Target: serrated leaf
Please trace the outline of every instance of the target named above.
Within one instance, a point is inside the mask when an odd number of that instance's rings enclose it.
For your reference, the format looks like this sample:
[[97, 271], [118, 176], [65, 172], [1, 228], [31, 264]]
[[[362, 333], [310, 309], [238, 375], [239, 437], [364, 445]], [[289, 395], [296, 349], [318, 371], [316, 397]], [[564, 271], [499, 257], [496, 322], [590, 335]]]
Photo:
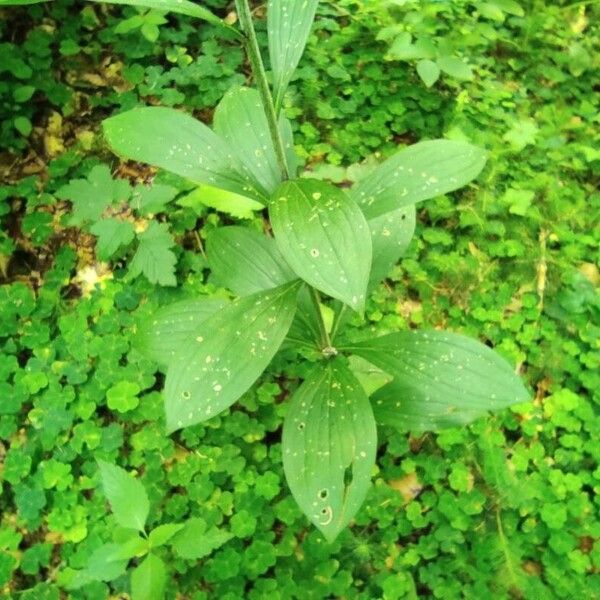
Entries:
[[217, 283], [233, 291], [236, 295], [243, 296], [280, 286], [297, 278], [293, 271], [289, 268], [278, 249], [274, 240], [248, 227], [231, 226], [215, 229], [208, 235], [206, 250], [209, 265]]
[[498, 410], [529, 400], [529, 395], [522, 382], [508, 363], [491, 349], [478, 341], [458, 334], [438, 331], [422, 332], [400, 332], [361, 342], [345, 349], [359, 355], [392, 376], [394, 380], [376, 392], [372, 398], [375, 415], [379, 422], [393, 426], [401, 430], [422, 431], [439, 429], [467, 423], [491, 410]]
[[164, 563], [160, 558], [153, 554], [149, 554], [141, 564], [132, 572], [131, 579], [131, 590], [132, 600], [163, 600], [166, 583], [166, 568]]
[[468, 143], [448, 140], [432, 140], [415, 144], [396, 153], [358, 182], [351, 190], [351, 195], [359, 204], [368, 220], [409, 205], [453, 191], [467, 184], [481, 172], [486, 161], [486, 152]]
[[409, 205], [401, 209], [383, 214], [367, 221], [371, 234], [373, 253], [372, 266], [369, 281], [369, 289], [373, 288], [389, 275], [392, 268], [404, 254], [413, 237], [416, 224], [416, 211], [414, 205]]
[[139, 184], [134, 188], [130, 202], [131, 207], [139, 213], [143, 215], [154, 214], [162, 212], [166, 205], [172, 201], [178, 193], [177, 189], [171, 186], [162, 184], [155, 184], [148, 186]]
[[370, 403], [362, 387], [340, 358], [325, 365], [315, 365], [307, 378], [293, 396], [284, 422], [282, 444], [284, 471], [292, 493], [301, 509], [330, 542], [345, 528], [363, 503], [371, 481], [371, 471], [375, 461], [377, 445], [376, 427]]
[[301, 179], [283, 183], [273, 196], [269, 205], [269, 215], [279, 250], [295, 273], [312, 286], [360, 311], [364, 309], [372, 255], [372, 244], [368, 225], [360, 209], [354, 201], [341, 190], [326, 182], [310, 179]]
[[234, 537], [230, 532], [214, 527], [207, 530], [207, 524], [202, 518], [190, 518], [185, 524], [184, 528], [174, 537], [172, 544], [173, 550], [182, 558], [190, 560], [198, 560], [207, 556]]
[[123, 527], [144, 531], [144, 527], [149, 511], [149, 501], [145, 490], [141, 482], [128, 474], [124, 469], [99, 459], [98, 463], [103, 491], [109, 502], [116, 521]]
[[195, 3], [188, 0], [89, 0], [89, 1], [102, 4], [106, 3], [123, 5], [136, 6], [168, 12], [172, 12], [198, 18], [220, 27], [224, 28], [233, 33], [236, 37], [241, 38], [241, 33], [226, 23], [207, 9]]
[[134, 557], [142, 556], [148, 552], [148, 541], [137, 534], [136, 536], [131, 538], [124, 542], [120, 543], [114, 553], [110, 557], [111, 560], [128, 560]]
[[421, 79], [427, 87], [431, 87], [438, 79], [440, 75], [440, 69], [438, 65], [433, 61], [429, 59], [423, 59], [418, 62], [416, 66], [417, 73]]
[[197, 337], [196, 331], [200, 325], [226, 305], [225, 301], [217, 298], [205, 297], [198, 297], [177, 302], [160, 308], [148, 319], [142, 323], [134, 339], [134, 343], [137, 349], [149, 358], [166, 369], [172, 359], [182, 347], [191, 344]]
[[116, 154], [124, 158], [147, 163], [164, 169], [198, 184], [204, 184], [223, 189], [264, 202], [268, 194], [254, 182], [251, 174], [240, 160], [236, 158], [228, 144], [203, 123], [178, 110], [162, 107], [140, 107], [117, 115], [103, 121], [103, 129], [106, 140]]
[[157, 527], [150, 532], [148, 539], [151, 548], [155, 548], [164, 544], [168, 541], [184, 527], [184, 524], [164, 524]]
[[128, 560], [116, 558], [119, 548], [118, 544], [109, 543], [101, 546], [92, 553], [89, 559], [83, 574], [83, 580], [104, 581], [110, 581], [117, 578], [125, 572]]
[[179, 205], [192, 208], [199, 216], [206, 212], [205, 207], [209, 207], [215, 210], [232, 216], [239, 219], [251, 219], [255, 218], [255, 212], [263, 209], [264, 205], [256, 201], [241, 195], [225, 190], [205, 185], [203, 185], [193, 190], [177, 201]]
[[267, 22], [269, 50], [273, 79], [274, 96], [276, 107], [280, 106], [288, 85], [303, 53], [315, 16], [318, 0], [268, 0], [267, 11]]
[[61, 187], [57, 192], [58, 197], [71, 201], [73, 205], [73, 213], [68, 223], [72, 225], [81, 225], [87, 222], [94, 222], [100, 219], [105, 209], [112, 204], [119, 201], [124, 201], [128, 199], [131, 191], [128, 182], [124, 180], [113, 180], [110, 169], [105, 165], [98, 165], [93, 167], [85, 179], [76, 179]]
[[[243, 87], [236, 87], [227, 92], [217, 107], [214, 116], [214, 130], [233, 148], [236, 155], [264, 190], [271, 194], [281, 182], [281, 173], [272, 141], [264, 108], [258, 90]], [[291, 136], [291, 127], [284, 115], [279, 116], [279, 128], [287, 155], [293, 155], [293, 140]], [[294, 172], [296, 160], [290, 166], [290, 173]]]
[[176, 286], [176, 279], [174, 273], [177, 260], [175, 255], [171, 249], [175, 244], [166, 224], [152, 221], [147, 230], [138, 235], [139, 245], [129, 265], [129, 276], [135, 277], [143, 273], [150, 282], [168, 286]]
[[108, 218], [95, 222], [90, 229], [91, 233], [98, 237], [96, 247], [98, 258], [105, 261], [109, 259], [123, 246], [125, 246], [132, 242], [135, 236], [135, 230], [133, 224], [129, 222], [114, 218]]
[[168, 369], [164, 393], [168, 433], [207, 420], [226, 409], [251, 387], [266, 368], [284, 340], [294, 316], [299, 282], [294, 282], [271, 290], [240, 298], [217, 313], [198, 328], [194, 342], [182, 348], [179, 354], [181, 360], [174, 360]]

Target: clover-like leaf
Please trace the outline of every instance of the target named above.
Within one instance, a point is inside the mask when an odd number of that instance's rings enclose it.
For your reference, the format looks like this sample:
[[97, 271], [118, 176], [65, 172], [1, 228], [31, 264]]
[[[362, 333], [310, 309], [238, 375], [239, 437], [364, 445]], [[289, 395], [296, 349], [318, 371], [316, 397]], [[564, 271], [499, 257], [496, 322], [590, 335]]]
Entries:
[[372, 244], [368, 225], [358, 205], [341, 190], [326, 182], [310, 179], [302, 179], [283, 183], [273, 196], [269, 205], [269, 215], [279, 250], [296, 274], [312, 286], [360, 311], [364, 309], [372, 256]]
[[344, 348], [367, 360], [393, 377], [392, 381], [377, 391], [372, 398], [375, 415], [379, 422], [391, 425], [401, 430], [424, 431], [465, 424], [492, 410], [497, 410], [529, 400], [529, 395], [522, 382], [508, 362], [491, 349], [478, 341], [462, 335], [439, 331], [422, 332], [399, 332], [368, 340]]
[[368, 220], [409, 205], [453, 191], [467, 184], [480, 173], [486, 163], [486, 151], [467, 143], [449, 140], [432, 140], [418, 143], [396, 153], [358, 182], [351, 190], [351, 196], [358, 202]]
[[169, 367], [165, 387], [165, 402], [167, 421], [167, 428], [169, 432], [207, 420], [224, 410], [236, 400], [258, 379], [281, 345], [288, 331], [296, 310], [296, 297], [300, 283], [296, 281], [267, 291], [240, 298], [215, 314], [198, 328], [193, 342], [181, 348]]
[[376, 427], [370, 403], [363, 389], [342, 359], [335, 359], [325, 366], [315, 365], [305, 381], [294, 394], [284, 423], [282, 443], [283, 461], [286, 477], [293, 495], [302, 510], [319, 529], [329, 541], [333, 540], [354, 516], [363, 502], [371, 482], [371, 471], [375, 461], [377, 445]]

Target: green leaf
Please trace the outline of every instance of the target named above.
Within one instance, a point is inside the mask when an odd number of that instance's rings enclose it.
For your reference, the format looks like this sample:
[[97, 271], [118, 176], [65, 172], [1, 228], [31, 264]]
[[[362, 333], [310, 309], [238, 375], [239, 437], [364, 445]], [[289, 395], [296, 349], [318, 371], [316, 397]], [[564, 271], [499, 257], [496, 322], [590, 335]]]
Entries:
[[160, 558], [153, 554], [149, 554], [141, 564], [132, 572], [131, 579], [131, 594], [132, 600], [163, 600], [166, 584], [166, 568], [164, 563]]
[[318, 0], [268, 0], [267, 19], [269, 50], [273, 79], [274, 96], [276, 107], [280, 106], [288, 85], [303, 53], [315, 16]]
[[373, 253], [372, 265], [369, 282], [369, 289], [373, 288], [386, 277], [390, 274], [391, 269], [405, 252], [413, 237], [416, 224], [416, 211], [413, 204], [388, 213], [367, 221], [371, 234]]
[[[266, 116], [260, 96], [257, 90], [244, 87], [236, 87], [227, 92], [217, 107], [214, 116], [214, 129], [233, 149], [238, 158], [246, 167], [260, 187], [271, 194], [281, 182], [281, 173], [273, 146]], [[286, 152], [293, 155], [293, 140], [291, 136], [291, 126], [285, 116], [281, 115], [279, 119], [279, 126]], [[290, 173], [294, 171], [295, 158], [290, 169]]]
[[274, 289], [241, 298], [221, 310], [197, 329], [197, 339], [183, 347], [168, 369], [164, 393], [168, 433], [204, 421], [223, 411], [240, 397], [258, 378], [266, 368], [284, 340], [294, 316], [299, 282], [294, 282]]
[[19, 6], [35, 4], [45, 2], [50, 0], [0, 0], [0, 6]]
[[173, 200], [178, 193], [178, 190], [172, 186], [160, 184], [154, 184], [150, 186], [138, 185], [134, 188], [130, 202], [131, 207], [139, 213], [143, 215], [155, 214], [163, 211], [166, 205]]
[[176, 13], [185, 15], [201, 19], [223, 28], [235, 34], [238, 38], [242, 38], [240, 32], [226, 23], [207, 9], [195, 3], [188, 0], [88, 0], [92, 2], [104, 4], [104, 3], [135, 6]]
[[216, 298], [200, 297], [180, 301], [160, 308], [148, 319], [141, 324], [134, 339], [135, 348], [165, 369], [179, 350], [194, 341], [197, 336], [196, 331], [201, 324], [226, 305], [226, 301]]
[[139, 557], [145, 555], [148, 551], [148, 540], [136, 534], [135, 536], [130, 538], [125, 541], [118, 544], [118, 549], [115, 550], [114, 554], [110, 555], [109, 558], [116, 561], [121, 560], [128, 560], [135, 557]]
[[472, 180], [481, 172], [486, 161], [486, 152], [477, 147], [467, 143], [448, 140], [433, 140], [418, 143], [396, 153], [358, 182], [351, 190], [351, 195], [360, 205], [365, 215], [369, 220], [409, 205], [453, 191], [465, 185]]
[[376, 427], [370, 403], [362, 387], [341, 359], [336, 359], [326, 365], [315, 365], [307, 378], [293, 396], [284, 422], [282, 444], [284, 470], [292, 493], [301, 509], [331, 543], [344, 527], [346, 527], [363, 502], [371, 482], [371, 471], [375, 461], [377, 445]]
[[278, 247], [287, 262], [298, 275], [312, 286], [360, 311], [364, 310], [367, 285], [371, 266], [372, 246], [368, 225], [360, 209], [354, 201], [341, 190], [325, 182], [311, 179], [301, 179], [283, 183], [274, 195], [269, 205], [269, 214]]
[[144, 531], [144, 527], [149, 511], [149, 501], [145, 490], [141, 482], [128, 474], [124, 469], [102, 460], [97, 459], [100, 472], [103, 491], [109, 502], [116, 521], [123, 527]]
[[218, 284], [231, 290], [237, 295], [242, 296], [273, 288], [294, 280], [296, 276], [286, 263], [278, 249], [274, 240], [248, 227], [231, 226], [218, 228], [209, 233], [206, 250], [209, 265], [215, 279]]
[[471, 67], [460, 59], [452, 56], [445, 56], [437, 59], [437, 64], [441, 70], [448, 75], [457, 79], [468, 81], [473, 79], [473, 72]]
[[458, 334], [439, 331], [423, 332], [400, 332], [365, 341], [346, 349], [364, 358], [393, 377], [393, 381], [376, 392], [372, 398], [376, 417], [382, 423], [391, 425], [401, 430], [421, 431], [434, 430], [467, 423], [491, 410], [499, 410], [514, 404], [527, 401], [529, 395], [522, 382], [508, 363], [490, 348], [475, 340]]
[[198, 184], [202, 183], [226, 190], [264, 202], [268, 195], [264, 189], [258, 189], [245, 165], [234, 156], [228, 144], [204, 124], [189, 115], [174, 109], [162, 107], [142, 107], [130, 110], [105, 120], [103, 124], [104, 135], [108, 143], [116, 154], [124, 158], [147, 163], [164, 169]]
[[438, 65], [431, 60], [427, 59], [423, 59], [418, 62], [416, 66], [417, 73], [421, 79], [427, 87], [431, 87], [438, 79], [440, 75], [440, 69]]
[[69, 225], [81, 225], [86, 222], [97, 222], [106, 208], [114, 203], [127, 200], [130, 194], [130, 186], [126, 180], [113, 180], [109, 167], [105, 165], [98, 165], [91, 169], [86, 179], [80, 179], [72, 180], [67, 184], [58, 189], [57, 196], [71, 201], [73, 205], [73, 214], [69, 220]]
[[123, 246], [125, 246], [132, 242], [135, 236], [135, 230], [133, 224], [128, 221], [124, 221], [114, 218], [108, 218], [95, 222], [90, 229], [91, 233], [98, 237], [96, 251], [98, 258], [105, 261], [109, 259]]
[[172, 542], [173, 549], [180, 557], [191, 560], [198, 560], [208, 555], [234, 537], [230, 532], [214, 527], [208, 530], [206, 522], [201, 518], [190, 518], [185, 524], [184, 528], [175, 536]]
[[170, 233], [166, 223], [159, 223], [152, 221], [147, 230], [138, 235], [139, 245], [129, 265], [129, 276], [135, 277], [143, 273], [150, 282], [168, 286], [176, 286], [176, 279], [174, 273], [177, 260], [175, 255], [170, 248], [176, 244]]
[[127, 560], [118, 558], [118, 553], [120, 548], [118, 544], [109, 543], [101, 546], [94, 551], [91, 555], [84, 571], [84, 579], [99, 581], [110, 581], [122, 575], [125, 571], [127, 564]]
[[251, 219], [255, 218], [254, 212], [264, 209], [264, 205], [256, 201], [241, 195], [225, 190], [205, 185], [201, 185], [177, 201], [177, 204], [192, 208], [199, 216], [205, 213], [205, 207], [209, 207], [239, 219]]
[[165, 544], [169, 540], [184, 527], [184, 524], [165, 524], [157, 527], [149, 533], [149, 542], [151, 549]]

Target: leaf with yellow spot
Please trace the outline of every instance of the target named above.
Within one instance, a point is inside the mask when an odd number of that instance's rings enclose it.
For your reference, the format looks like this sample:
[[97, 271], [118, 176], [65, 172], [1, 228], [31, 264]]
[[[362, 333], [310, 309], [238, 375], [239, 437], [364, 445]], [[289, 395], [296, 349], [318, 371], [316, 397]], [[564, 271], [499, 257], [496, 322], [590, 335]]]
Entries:
[[286, 478], [293, 495], [303, 512], [330, 542], [345, 528], [363, 503], [371, 482], [371, 471], [375, 461], [377, 445], [376, 425], [368, 398], [358, 381], [346, 365], [343, 359], [339, 358], [329, 362], [326, 366], [316, 365], [293, 396], [284, 423], [282, 443], [283, 461]]
[[167, 427], [168, 433], [207, 420], [226, 409], [251, 387], [268, 365], [282, 343], [289, 329], [296, 310], [296, 299], [300, 283], [296, 281], [267, 291], [240, 298], [216, 313], [197, 328], [195, 339], [181, 347], [169, 366], [164, 390]]

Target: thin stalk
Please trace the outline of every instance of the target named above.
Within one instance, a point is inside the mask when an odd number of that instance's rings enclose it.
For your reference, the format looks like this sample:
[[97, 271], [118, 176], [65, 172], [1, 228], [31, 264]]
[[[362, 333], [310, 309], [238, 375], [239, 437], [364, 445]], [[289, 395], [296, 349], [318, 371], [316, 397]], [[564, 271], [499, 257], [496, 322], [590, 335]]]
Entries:
[[340, 309], [335, 313], [330, 336], [334, 342], [337, 335], [344, 316], [346, 312], [347, 308], [347, 304], [342, 304]]
[[323, 318], [320, 306], [320, 296], [318, 291], [314, 288], [309, 286], [309, 290], [311, 298], [312, 299], [317, 316], [320, 336], [321, 338], [322, 351], [326, 350], [329, 352], [333, 348], [330, 337], [325, 324]]
[[261, 97], [266, 116], [271, 137], [274, 146], [278, 164], [281, 174], [282, 180], [286, 181], [290, 177], [284, 145], [278, 126], [278, 121], [270, 88], [267, 79], [263, 61], [258, 43], [248, 0], [235, 0], [237, 10], [242, 31], [245, 35], [245, 45], [252, 72]]

